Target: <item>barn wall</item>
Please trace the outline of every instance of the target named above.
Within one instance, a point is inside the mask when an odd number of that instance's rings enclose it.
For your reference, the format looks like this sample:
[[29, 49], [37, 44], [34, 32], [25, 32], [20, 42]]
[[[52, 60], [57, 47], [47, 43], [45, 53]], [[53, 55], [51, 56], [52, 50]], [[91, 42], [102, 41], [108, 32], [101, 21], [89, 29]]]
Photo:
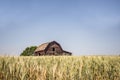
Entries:
[[54, 41], [52, 42], [51, 42], [47, 45], [45, 49], [40, 51], [34, 52], [35, 57], [36, 56], [47, 55], [72, 55], [72, 53], [68, 52], [63, 50], [59, 43], [58, 43]]
[[35, 54], [34, 52], [35, 56], [45, 55], [45, 52], [43, 51], [39, 51], [41, 52], [35, 52]]
[[59, 55], [63, 53], [61, 52], [63, 52], [61, 48], [58, 44], [54, 43], [51, 43], [48, 47], [48, 48], [46, 52], [46, 54], [51, 55]]

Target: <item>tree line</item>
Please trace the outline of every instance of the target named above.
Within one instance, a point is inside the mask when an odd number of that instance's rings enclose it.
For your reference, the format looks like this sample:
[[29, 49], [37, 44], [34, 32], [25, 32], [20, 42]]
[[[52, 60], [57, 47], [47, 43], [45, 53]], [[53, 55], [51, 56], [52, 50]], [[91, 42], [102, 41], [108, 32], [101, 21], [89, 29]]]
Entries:
[[23, 52], [19, 55], [22, 56], [32, 56], [34, 52], [37, 47], [38, 46], [31, 46], [26, 48], [25, 47], [25, 51], [24, 49]]

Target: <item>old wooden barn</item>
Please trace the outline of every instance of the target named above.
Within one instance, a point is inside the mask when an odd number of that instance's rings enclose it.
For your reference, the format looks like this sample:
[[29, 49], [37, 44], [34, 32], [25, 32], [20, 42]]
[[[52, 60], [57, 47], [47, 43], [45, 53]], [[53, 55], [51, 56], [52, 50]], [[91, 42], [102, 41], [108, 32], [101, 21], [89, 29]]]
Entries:
[[67, 51], [63, 50], [61, 46], [58, 42], [54, 41], [46, 43], [39, 45], [41, 46], [38, 46], [34, 53], [35, 56], [48, 55], [72, 55], [72, 53]]

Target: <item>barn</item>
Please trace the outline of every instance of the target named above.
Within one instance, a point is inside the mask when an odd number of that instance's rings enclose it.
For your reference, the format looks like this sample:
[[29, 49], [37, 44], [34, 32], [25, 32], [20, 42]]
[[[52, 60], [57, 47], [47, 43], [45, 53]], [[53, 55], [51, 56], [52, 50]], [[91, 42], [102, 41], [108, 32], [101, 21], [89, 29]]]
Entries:
[[67, 51], [63, 50], [61, 46], [58, 42], [54, 41], [52, 41], [50, 42], [44, 43], [37, 47], [35, 51], [34, 52], [35, 57], [36, 56], [49, 55], [72, 55], [72, 53]]

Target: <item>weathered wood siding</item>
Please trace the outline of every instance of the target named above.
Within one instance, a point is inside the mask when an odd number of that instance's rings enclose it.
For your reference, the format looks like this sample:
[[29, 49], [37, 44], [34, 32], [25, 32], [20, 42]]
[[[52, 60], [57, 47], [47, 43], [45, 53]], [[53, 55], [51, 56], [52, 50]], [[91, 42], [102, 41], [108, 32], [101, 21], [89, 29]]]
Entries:
[[35, 56], [45, 55], [45, 52], [43, 51], [38, 51], [40, 52], [35, 52]]
[[[59, 43], [58, 43], [54, 41], [52, 42], [51, 42], [48, 44], [47, 45], [45, 48], [45, 49], [34, 52], [35, 57], [36, 56], [47, 55], [71, 55], [73, 53], [68, 52], [63, 50]], [[42, 44], [42, 46], [43, 46], [43, 45]]]
[[51, 55], [58, 55], [62, 54], [63, 51], [59, 45], [55, 43], [51, 43], [48, 47], [46, 51], [46, 54]]

